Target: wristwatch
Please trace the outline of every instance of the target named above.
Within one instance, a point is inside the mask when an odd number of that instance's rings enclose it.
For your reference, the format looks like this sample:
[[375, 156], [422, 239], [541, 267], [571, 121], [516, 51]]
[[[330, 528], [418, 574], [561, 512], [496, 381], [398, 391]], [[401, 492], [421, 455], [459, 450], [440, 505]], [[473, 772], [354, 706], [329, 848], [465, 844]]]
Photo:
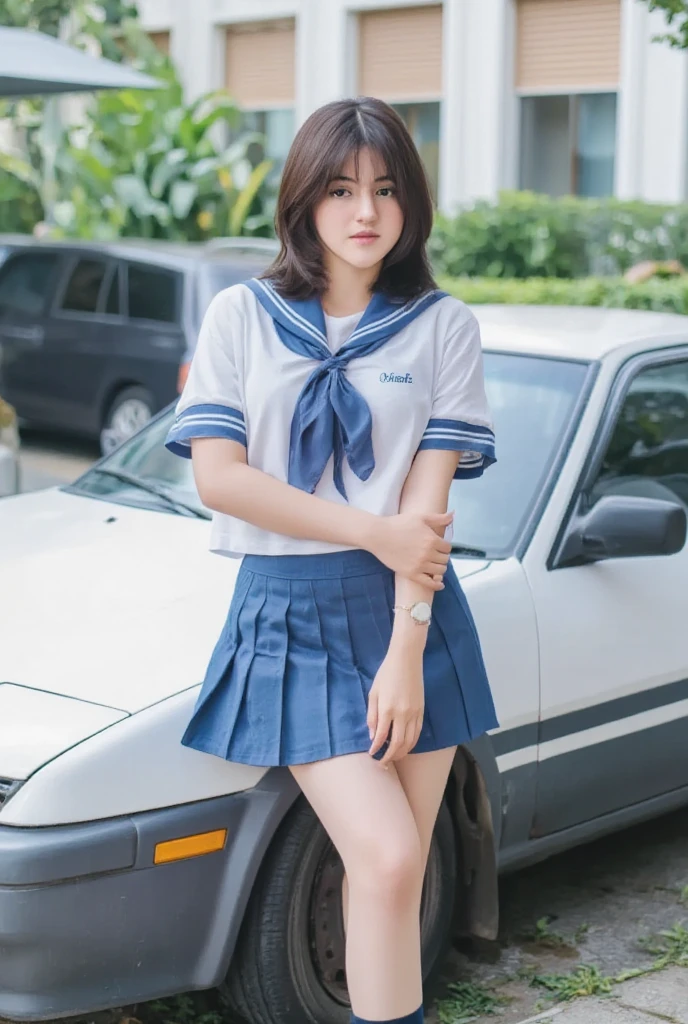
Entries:
[[429, 625], [431, 618], [431, 606], [426, 601], [418, 601], [409, 606], [403, 606], [397, 605], [393, 606], [393, 611], [401, 610], [408, 611], [416, 624], [423, 625]]

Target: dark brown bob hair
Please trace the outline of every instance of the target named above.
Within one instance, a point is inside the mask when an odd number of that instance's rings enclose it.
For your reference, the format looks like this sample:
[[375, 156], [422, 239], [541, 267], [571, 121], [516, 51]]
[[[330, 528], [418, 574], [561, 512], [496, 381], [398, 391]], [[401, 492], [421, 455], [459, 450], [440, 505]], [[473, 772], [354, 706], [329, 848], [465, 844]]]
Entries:
[[282, 248], [273, 263], [261, 276], [270, 280], [278, 292], [286, 297], [300, 299], [323, 294], [329, 282], [322, 256], [322, 246], [315, 228], [312, 209], [325, 194], [328, 184], [342, 172], [347, 161], [353, 154], [358, 175], [359, 151], [367, 146], [384, 161], [386, 172], [394, 183], [405, 221], [400, 238], [385, 258], [373, 289], [394, 298], [412, 299], [436, 287], [428, 262], [425, 246], [432, 227], [433, 205], [425, 171], [417, 150], [403, 120], [391, 106], [371, 96], [330, 102], [312, 113], [300, 128], [291, 146], [282, 175], [274, 224]]

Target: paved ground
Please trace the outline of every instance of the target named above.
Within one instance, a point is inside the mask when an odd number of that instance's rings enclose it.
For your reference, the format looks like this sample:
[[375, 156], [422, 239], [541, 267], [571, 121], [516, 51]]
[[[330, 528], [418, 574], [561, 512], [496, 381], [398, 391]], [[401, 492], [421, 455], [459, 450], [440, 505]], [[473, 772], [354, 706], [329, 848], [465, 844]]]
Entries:
[[[646, 947], [648, 938], [677, 927], [688, 930], [688, 809], [586, 845], [503, 879], [500, 887], [501, 929], [496, 960], [455, 949], [450, 957], [444, 980], [470, 983], [507, 1002], [498, 1006], [499, 1016], [478, 1014], [469, 1018], [481, 1024], [518, 1024], [536, 1015], [539, 1009], [559, 1009], [563, 1006], [547, 999], [548, 990], [532, 983], [534, 977], [555, 976], [551, 983], [560, 986], [583, 963], [597, 969], [587, 973], [590, 988], [630, 970], [648, 968], [659, 955]], [[575, 999], [564, 1012], [551, 1018], [559, 1024], [631, 1024], [661, 1020], [688, 1024], [688, 969], [675, 968], [619, 984], [609, 983], [611, 991], [606, 1000]], [[673, 950], [681, 952], [688, 968], [688, 931], [675, 931]], [[449, 1002], [445, 1003], [444, 1024], [463, 1020]], [[620, 1015], [623, 1004], [638, 1007], [626, 1017]], [[463, 1005], [470, 1005], [470, 990]], [[451, 1000], [451, 990], [443, 994]]]
[[[574, 850], [501, 880], [501, 931], [498, 944], [483, 950], [454, 949], [449, 957], [436, 1006], [428, 1015], [428, 1024], [547, 1024], [550, 1020], [560, 1024], [688, 1024], [688, 969], [674, 966], [621, 983], [612, 982], [626, 971], [647, 968], [658, 958], [661, 943], [648, 948], [648, 938], [677, 927], [688, 930], [688, 809]], [[96, 445], [35, 432], [23, 432], [22, 457], [25, 491], [72, 480], [98, 458]], [[604, 997], [592, 995], [565, 1003], [554, 1001], [538, 978], [561, 990], [578, 970], [579, 987], [611, 989]], [[682, 952], [688, 966], [688, 932], [674, 931], [674, 951]], [[146, 1021], [146, 1007], [138, 1007], [137, 1017]], [[462, 986], [457, 992], [449, 987], [452, 983]], [[591, 965], [583, 974], [581, 965]], [[492, 1004], [493, 1013], [484, 1012]]]
[[99, 456], [97, 444], [68, 437], [56, 436], [44, 432], [23, 430], [22, 435], [20, 457], [22, 480], [22, 490], [26, 492], [71, 481], [85, 471]]

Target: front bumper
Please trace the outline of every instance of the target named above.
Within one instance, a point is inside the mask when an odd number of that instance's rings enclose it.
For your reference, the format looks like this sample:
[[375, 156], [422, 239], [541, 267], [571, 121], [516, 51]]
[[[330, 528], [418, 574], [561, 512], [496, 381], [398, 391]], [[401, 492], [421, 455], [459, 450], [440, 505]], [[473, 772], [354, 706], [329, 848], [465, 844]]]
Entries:
[[[43, 1020], [92, 1012], [217, 985], [226, 973], [255, 876], [276, 828], [299, 792], [287, 768], [268, 772], [255, 788], [229, 796], [118, 819], [70, 826], [28, 829], [0, 826], [0, 1016], [14, 1020]], [[229, 831], [223, 851], [171, 863], [153, 865], [155, 845], [166, 840], [223, 828]]]

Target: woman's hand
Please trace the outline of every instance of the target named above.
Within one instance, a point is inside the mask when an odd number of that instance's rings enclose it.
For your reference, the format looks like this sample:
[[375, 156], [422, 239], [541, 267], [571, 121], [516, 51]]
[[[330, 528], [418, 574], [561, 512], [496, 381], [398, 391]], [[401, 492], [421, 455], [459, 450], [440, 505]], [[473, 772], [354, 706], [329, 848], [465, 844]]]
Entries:
[[452, 522], [453, 512], [441, 513], [401, 513], [396, 515], [376, 517], [367, 548], [381, 561], [395, 572], [432, 590], [443, 590], [442, 577], [447, 567], [452, 545], [437, 534], [436, 530], [443, 531]]
[[367, 723], [372, 742], [369, 752], [372, 756], [380, 749], [389, 735], [390, 743], [379, 763], [387, 767], [390, 761], [401, 759], [414, 747], [419, 737], [424, 717], [423, 648], [417, 645], [414, 650], [396, 648], [392, 644], [376, 675], [368, 699]]

